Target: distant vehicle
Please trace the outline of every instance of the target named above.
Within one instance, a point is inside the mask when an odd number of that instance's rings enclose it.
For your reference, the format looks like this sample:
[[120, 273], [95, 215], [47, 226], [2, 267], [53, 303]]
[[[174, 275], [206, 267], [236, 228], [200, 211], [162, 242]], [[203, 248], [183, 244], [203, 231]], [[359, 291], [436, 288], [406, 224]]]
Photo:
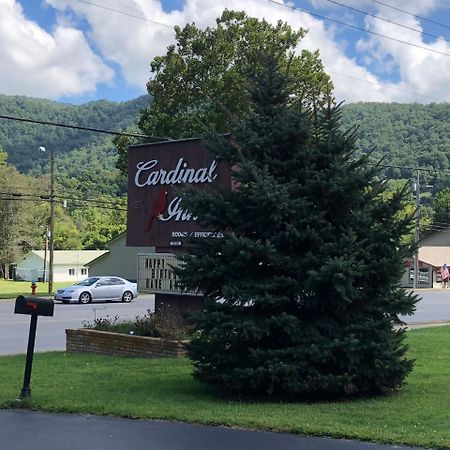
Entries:
[[120, 277], [106, 276], [99, 276], [97, 277], [90, 277], [79, 282], [71, 286], [57, 290], [55, 294], [54, 299], [64, 303], [77, 302], [87, 304], [93, 301], [120, 301], [128, 303], [134, 298], [138, 296], [137, 288], [137, 284]]

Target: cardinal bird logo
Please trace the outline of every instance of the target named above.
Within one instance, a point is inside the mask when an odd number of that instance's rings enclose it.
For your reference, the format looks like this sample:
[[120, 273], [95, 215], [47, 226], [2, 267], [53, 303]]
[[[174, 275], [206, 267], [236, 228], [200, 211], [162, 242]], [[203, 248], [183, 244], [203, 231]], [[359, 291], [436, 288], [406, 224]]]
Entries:
[[159, 217], [164, 211], [166, 209], [167, 203], [167, 196], [168, 192], [163, 188], [161, 188], [159, 192], [159, 195], [157, 200], [150, 214], [147, 222], [144, 229], [145, 232], [149, 232], [152, 226], [155, 217]]

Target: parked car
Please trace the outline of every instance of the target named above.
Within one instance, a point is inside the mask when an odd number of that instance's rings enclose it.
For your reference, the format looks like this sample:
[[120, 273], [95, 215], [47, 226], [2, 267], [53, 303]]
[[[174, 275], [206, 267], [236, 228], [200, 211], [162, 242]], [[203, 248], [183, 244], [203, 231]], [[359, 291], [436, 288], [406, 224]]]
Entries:
[[93, 276], [79, 282], [74, 285], [59, 289], [55, 293], [54, 299], [64, 303], [77, 302], [85, 304], [95, 301], [109, 301], [120, 300], [123, 302], [129, 302], [134, 298], [138, 296], [137, 288], [137, 284], [120, 277], [106, 276]]

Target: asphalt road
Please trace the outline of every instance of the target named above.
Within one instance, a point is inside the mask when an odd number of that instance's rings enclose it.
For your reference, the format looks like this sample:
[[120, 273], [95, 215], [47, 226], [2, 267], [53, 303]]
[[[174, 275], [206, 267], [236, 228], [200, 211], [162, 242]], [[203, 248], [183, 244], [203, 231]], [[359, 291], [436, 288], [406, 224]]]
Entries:
[[423, 323], [444, 322], [450, 322], [450, 288], [446, 289], [434, 289], [418, 290], [417, 292], [421, 298], [419, 302], [416, 306], [416, 313], [412, 316], [407, 316], [403, 317], [404, 321], [409, 324]]
[[[92, 322], [95, 318], [108, 316], [113, 319], [117, 314], [122, 319], [133, 319], [138, 315], [144, 315], [149, 308], [154, 310], [154, 295], [141, 295], [129, 303], [116, 302], [110, 303], [93, 303], [85, 305], [77, 304], [63, 304], [55, 302], [54, 317], [38, 317], [35, 351], [65, 350], [65, 328], [79, 328], [83, 326], [83, 322]], [[14, 300], [0, 300], [0, 355], [26, 353], [30, 321], [30, 316], [14, 314]]]
[[80, 450], [85, 449], [108, 450], [256, 450], [370, 450], [413, 449], [409, 447], [389, 446], [363, 442], [313, 437], [307, 437], [289, 434], [268, 432], [258, 432], [236, 429], [159, 421], [138, 420], [104, 417], [46, 413], [23, 410], [0, 410], [0, 450]]
[[[96, 303], [85, 305], [56, 303], [54, 317], [39, 317], [35, 351], [65, 350], [65, 329], [82, 327], [84, 321], [92, 322], [96, 317], [108, 317], [112, 318], [116, 315], [123, 319], [133, 319], [137, 315], [143, 315], [149, 308], [154, 309], [154, 295], [142, 295], [130, 303]], [[14, 301], [0, 300], [0, 355], [26, 353], [29, 326], [30, 320], [28, 316], [14, 314]], [[412, 316], [408, 316], [401, 318], [408, 324], [429, 323], [450, 322], [450, 289], [440, 289], [438, 290], [422, 290], [418, 292], [422, 298], [418, 304], [416, 313]]]

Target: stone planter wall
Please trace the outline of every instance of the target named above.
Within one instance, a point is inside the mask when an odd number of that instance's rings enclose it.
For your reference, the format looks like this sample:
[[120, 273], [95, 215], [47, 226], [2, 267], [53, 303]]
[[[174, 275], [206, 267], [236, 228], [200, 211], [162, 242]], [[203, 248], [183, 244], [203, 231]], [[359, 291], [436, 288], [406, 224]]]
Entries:
[[187, 355], [185, 345], [186, 341], [179, 341], [156, 338], [136, 336], [100, 331], [89, 329], [66, 329], [66, 351], [69, 353], [90, 353], [117, 356], [138, 357], [183, 357]]

